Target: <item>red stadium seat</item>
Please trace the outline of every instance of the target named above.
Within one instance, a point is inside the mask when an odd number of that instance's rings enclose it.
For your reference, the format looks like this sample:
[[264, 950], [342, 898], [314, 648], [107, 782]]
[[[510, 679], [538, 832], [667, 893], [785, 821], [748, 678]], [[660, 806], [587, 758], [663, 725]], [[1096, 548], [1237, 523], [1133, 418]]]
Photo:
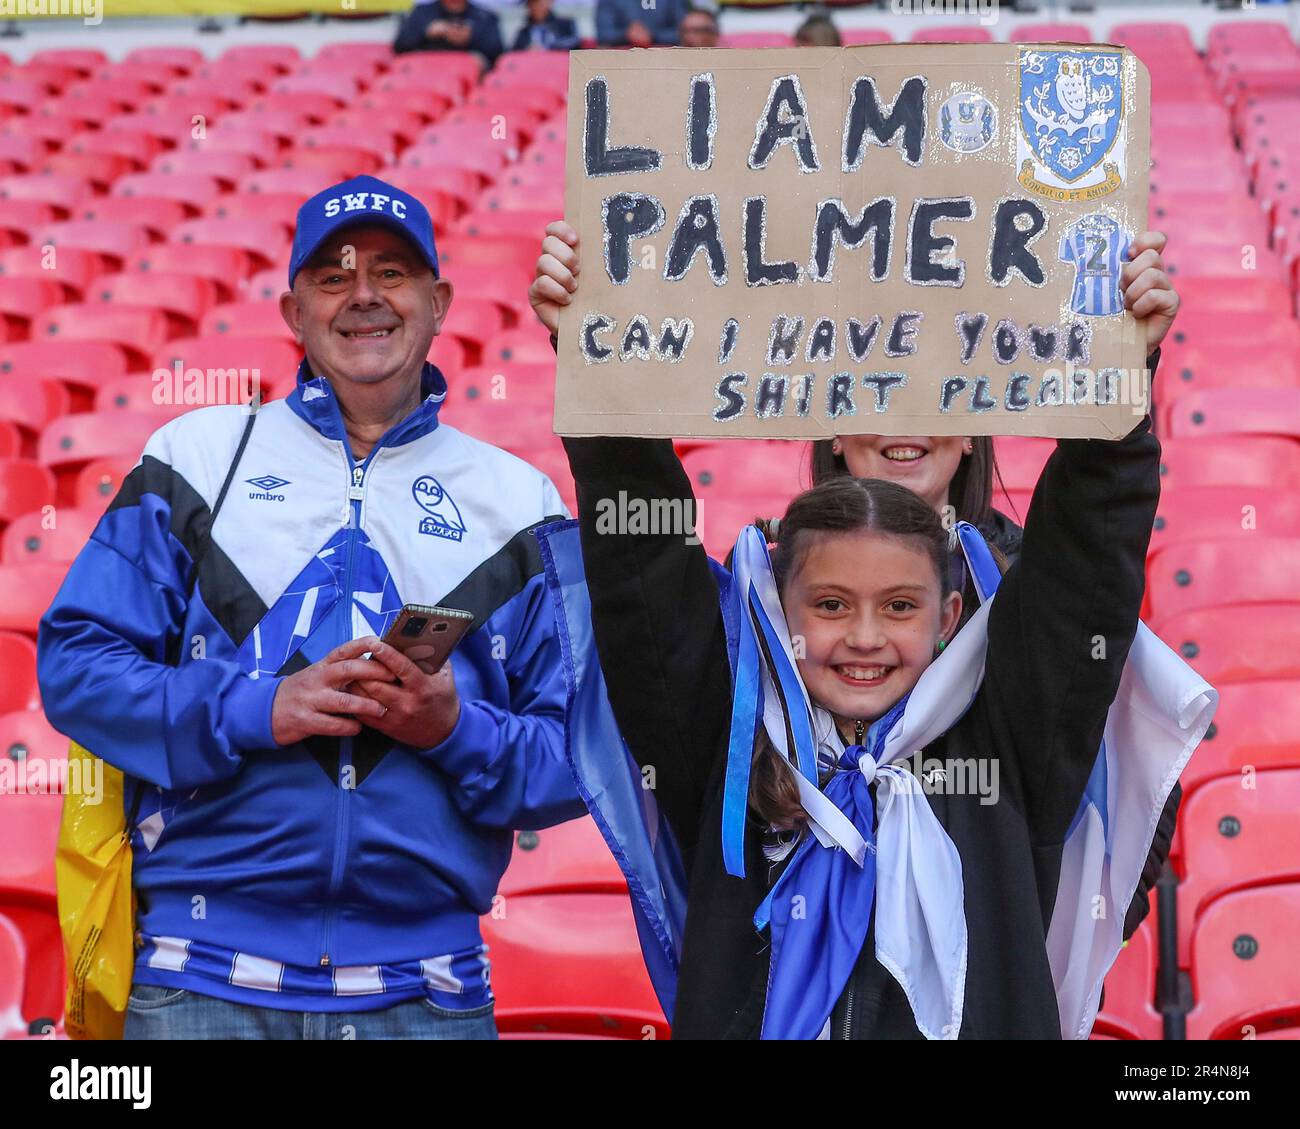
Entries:
[[41, 562], [29, 562], [15, 565], [0, 564], [0, 630], [20, 632], [34, 638], [41, 617], [49, 607], [63, 580], [67, 570], [67, 563]]
[[187, 403], [183, 395], [175, 396], [173, 380], [155, 380], [155, 374], [138, 374], [115, 378], [102, 384], [96, 392], [92, 410], [103, 412], [118, 410], [154, 412], [161, 416], [177, 416], [204, 404], [196, 402]]
[[1151, 923], [1144, 922], [1121, 950], [1105, 981], [1103, 1007], [1096, 1019], [1093, 1031], [1093, 1038], [1103, 1035], [1125, 1039], [1161, 1039], [1163, 1032], [1163, 1019], [1154, 1006], [1157, 956]]
[[553, 412], [555, 376], [554, 366], [514, 364], [495, 368], [488, 366], [468, 368], [458, 373], [450, 391], [448, 404], [442, 411], [455, 410], [456, 404], [465, 403], [470, 411], [482, 411], [484, 407], [476, 402], [484, 400], [508, 405], [505, 410], [513, 411], [525, 406], [539, 418], [549, 419]]
[[1181, 777], [1184, 795], [1188, 797], [1202, 784], [1213, 777], [1281, 767], [1300, 767], [1300, 740], [1300, 681], [1278, 679], [1226, 683], [1219, 686], [1220, 700], [1213, 722]]
[[31, 279], [57, 283], [63, 291], [62, 301], [80, 300], [90, 280], [101, 272], [102, 263], [96, 254], [71, 248], [59, 248], [48, 251], [40, 246], [29, 246], [0, 251], [0, 278]]
[[96, 507], [102, 512], [116, 495], [123, 480], [135, 465], [135, 457], [95, 460], [83, 467], [77, 474], [74, 490], [74, 505], [85, 508]]
[[199, 331], [201, 336], [221, 336], [281, 337], [288, 341], [294, 341], [293, 334], [281, 315], [278, 298], [267, 300], [242, 301], [220, 305], [213, 308], [204, 316]]
[[203, 53], [194, 48], [160, 46], [136, 48], [127, 53], [123, 62], [143, 65], [180, 74], [188, 74], [204, 63]]
[[757, 440], [729, 440], [695, 447], [683, 456], [682, 462], [697, 498], [706, 505], [717, 499], [730, 497], [743, 498], [770, 495], [770, 506], [783, 510], [784, 504], [811, 484], [807, 469], [807, 446], [801, 443]]
[[77, 341], [86, 340], [107, 342], [117, 345], [126, 351], [129, 363], [143, 367], [149, 357], [168, 337], [167, 316], [160, 310], [152, 307], [88, 303], [51, 307], [33, 319], [31, 333], [34, 340], [56, 338], [61, 341]]
[[296, 216], [303, 198], [295, 194], [268, 193], [231, 193], [220, 196], [210, 201], [205, 210], [204, 215], [211, 218], [268, 221], [278, 224], [282, 228], [285, 238], [291, 238], [296, 222]]
[[219, 300], [230, 300], [235, 296], [240, 280], [249, 273], [248, 255], [239, 248], [221, 245], [191, 244], [174, 242], [153, 245], [132, 258], [129, 264], [131, 270], [164, 273], [183, 273], [198, 276], [211, 282]]
[[1229, 682], [1269, 679], [1300, 679], [1300, 652], [1292, 644], [1300, 634], [1300, 603], [1260, 603], [1196, 609], [1169, 617], [1161, 623], [1161, 637], [1204, 677], [1216, 686]]
[[1191, 609], [1225, 605], [1297, 601], [1293, 562], [1300, 558], [1300, 538], [1272, 538], [1254, 535], [1221, 540], [1172, 544], [1153, 555], [1148, 562], [1148, 589], [1153, 629], [1161, 629], [1168, 616]]
[[0, 379], [22, 378], [34, 381], [50, 379], [61, 381], [76, 391], [83, 388], [92, 389], [105, 379], [124, 374], [127, 370], [127, 354], [121, 347], [107, 342], [75, 341], [33, 341], [0, 346]]
[[198, 166], [188, 164], [188, 155], [218, 152], [239, 154], [250, 157], [255, 167], [264, 167], [275, 160], [280, 147], [273, 135], [258, 131], [233, 129], [226, 130], [212, 129], [203, 139], [191, 139], [179, 145], [175, 152], [179, 159], [175, 167], [182, 171], [198, 171]]
[[0, 160], [9, 161], [17, 165], [24, 171], [31, 172], [43, 161], [48, 152], [47, 148], [39, 139], [20, 135], [0, 133]]
[[32, 319], [42, 310], [50, 306], [59, 304], [63, 298], [63, 287], [53, 280], [30, 277], [0, 277], [0, 324], [10, 340], [22, 340], [28, 336]]
[[333, 42], [321, 47], [312, 58], [311, 63], [318, 66], [351, 65], [359, 61], [364, 63], [371, 71], [378, 72], [390, 64], [394, 58], [393, 50], [388, 44], [370, 41]]
[[1300, 765], [1292, 769], [1278, 768], [1263, 770], [1245, 778], [1235, 774], [1205, 781], [1180, 808], [1178, 822], [1184, 878], [1178, 889], [1178, 958], [1180, 967], [1187, 967], [1191, 953], [1191, 938], [1201, 909], [1213, 898], [1229, 888], [1266, 883], [1290, 876], [1300, 876], [1300, 821], [1294, 817], [1300, 801]]
[[87, 287], [87, 301], [153, 307], [163, 311], [168, 318], [167, 336], [171, 337], [194, 334], [199, 319], [215, 301], [215, 286], [210, 280], [191, 274], [148, 271], [122, 273], [102, 276]]
[[48, 379], [31, 380], [0, 380], [0, 419], [17, 425], [24, 431], [24, 447], [31, 446], [34, 454], [34, 438], [50, 420], [69, 411], [71, 399], [68, 389], [56, 380]]
[[41, 435], [38, 455], [41, 462], [52, 469], [74, 471], [92, 460], [109, 457], [138, 457], [148, 439], [166, 421], [156, 413], [113, 411], [74, 414], [52, 422]]
[[517, 363], [522, 364], [554, 364], [556, 354], [544, 329], [522, 328], [509, 330], [495, 336], [485, 347], [483, 353], [483, 364], [488, 365]]
[[260, 270], [244, 284], [243, 298], [249, 301], [264, 302], [279, 298], [288, 288], [287, 270], [282, 270], [278, 267], [273, 267], [268, 270]]
[[[403, 148], [413, 142], [427, 124], [427, 120], [416, 112], [418, 107], [403, 108], [386, 106], [382, 113], [383, 127], [396, 148]], [[373, 128], [376, 120], [376, 107], [366, 107], [364, 103], [359, 107], [338, 112], [329, 119], [325, 128], [350, 131], [352, 136]]]
[[180, 225], [171, 233], [171, 243], [233, 247], [243, 252], [255, 269], [273, 266], [287, 251], [287, 240], [281, 227], [273, 222], [242, 219], [197, 219]]
[[162, 142], [149, 131], [123, 129], [117, 130], [104, 129], [78, 133], [65, 142], [63, 152], [73, 154], [102, 154], [121, 157], [132, 163], [138, 171], [143, 171], [156, 154], [164, 148]]
[[594, 822], [588, 815], [541, 831], [518, 833], [511, 861], [498, 888], [499, 893], [506, 896], [564, 893], [611, 893], [626, 896], [627, 888], [625, 879]]
[[240, 376], [238, 387], [260, 389], [264, 400], [274, 399], [292, 388], [302, 356], [301, 349], [292, 341], [281, 336], [263, 337], [232, 334], [179, 339], [169, 342], [152, 358], [152, 369], [174, 369], [179, 361], [182, 370], [197, 369], [207, 373], [216, 370], [248, 370], [247, 377]]
[[53, 728], [40, 710], [26, 708], [0, 716], [0, 757], [9, 762], [8, 769], [16, 774], [26, 773], [25, 786], [13, 790], [27, 794], [62, 793], [66, 776], [68, 739]]
[[1300, 388], [1286, 389], [1233, 388], [1183, 392], [1163, 409], [1163, 431], [1175, 438], [1230, 434], [1282, 435], [1300, 439]]
[[256, 65], [278, 73], [289, 73], [296, 69], [302, 61], [300, 53], [297, 48], [290, 45], [248, 44], [229, 47], [223, 52], [212, 66], [218, 70], [227, 65], [232, 66], [244, 64]]
[[1170, 354], [1169, 363], [1156, 384], [1157, 399], [1163, 404], [1192, 389], [1218, 388], [1300, 388], [1300, 360], [1286, 346], [1267, 346], [1254, 350], [1240, 343], [1235, 347], [1189, 347]]
[[93, 49], [73, 48], [49, 48], [34, 52], [28, 59], [25, 69], [48, 67], [60, 69], [83, 76], [91, 74], [109, 62], [108, 57], [101, 51]]
[[1160, 473], [1162, 490], [1171, 490], [1191, 486], [1227, 485], [1286, 488], [1300, 485], [1300, 443], [1286, 438], [1225, 436], [1196, 439], [1167, 439], [1162, 442]]
[[479, 82], [482, 70], [482, 64], [477, 56], [469, 53], [439, 51], [431, 54], [414, 53], [405, 54], [395, 61], [380, 83], [395, 79], [433, 83], [439, 79], [438, 89], [445, 91], [455, 86], [453, 101], [463, 97]]
[[27, 974], [27, 957], [25, 940], [17, 927], [6, 917], [0, 915], [0, 1040], [23, 1037], [27, 1032], [27, 1023], [22, 1014], [23, 995]]
[[269, 91], [250, 96], [244, 104], [245, 109], [257, 112], [296, 112], [304, 115], [309, 123], [321, 124], [342, 105], [337, 98], [317, 98], [303, 92]]
[[1255, 486], [1246, 487], [1215, 485], [1190, 487], [1162, 492], [1151, 538], [1151, 551], [1156, 551], [1176, 541], [1258, 536], [1287, 537], [1300, 536], [1300, 494], [1288, 490]]
[[103, 222], [82, 220], [48, 225], [34, 232], [31, 241], [38, 245], [53, 245], [59, 249], [66, 247], [93, 252], [117, 270], [134, 254], [141, 252], [151, 241], [145, 225], [117, 222]]
[[82, 549], [99, 519], [99, 512], [61, 505], [47, 513], [42, 512], [30, 513], [14, 519], [5, 529], [3, 543], [0, 547], [0, 559], [6, 564], [17, 564], [23, 561], [71, 561]]
[[198, 215], [204, 204], [221, 195], [222, 188], [220, 180], [212, 175], [197, 173], [172, 173], [168, 174], [150, 172], [126, 175], [114, 183], [111, 191], [114, 196], [129, 198], [141, 197], [155, 199], [162, 198], [173, 199], [183, 204], [191, 214]]
[[75, 218], [81, 220], [138, 223], [146, 228], [153, 239], [161, 240], [166, 238], [169, 231], [189, 217], [189, 211], [181, 201], [167, 198], [150, 198], [142, 197], [131, 199], [108, 196], [94, 198], [76, 211]]
[[541, 895], [517, 895], [508, 899], [499, 918], [490, 915], [481, 919], [482, 932], [493, 956], [493, 987], [497, 1025], [504, 1036], [526, 1038], [558, 1035], [634, 1039], [666, 1037], [669, 1031], [646, 972], [627, 895], [607, 893], [550, 893]]
[[941, 43], [945, 42], [986, 43], [993, 41], [992, 33], [986, 28], [963, 25], [922, 28], [913, 34], [911, 42], [920, 42]]
[[36, 670], [36, 649], [34, 641], [26, 636], [11, 632], [0, 632], [0, 669], [5, 675], [0, 681], [0, 714], [9, 713], [14, 711], [39, 709], [40, 701]]
[[342, 146], [294, 147], [284, 152], [278, 160], [281, 167], [293, 169], [316, 169], [327, 175], [331, 184], [358, 175], [374, 173], [383, 163], [382, 158], [365, 147], [355, 145], [347, 147]]
[[80, 205], [93, 194], [91, 185], [82, 178], [44, 174], [32, 174], [0, 178], [0, 201], [34, 200], [48, 204], [55, 209], [60, 219], [70, 218]]
[[32, 243], [32, 232], [46, 227], [55, 221], [56, 211], [52, 206], [40, 201], [9, 201], [0, 212], [0, 248]]
[[457, 298], [440, 332], [457, 337], [466, 347], [471, 358], [481, 357], [484, 344], [503, 330], [503, 316], [500, 306], [479, 298]]
[[55, 502], [55, 480], [49, 469], [29, 459], [11, 458], [0, 458], [0, 524], [5, 524], [24, 514], [36, 511]]
[[253, 156], [239, 152], [186, 150], [182, 152], [160, 154], [150, 165], [150, 172], [171, 175], [201, 175], [214, 177], [226, 188], [232, 187], [245, 174], [255, 169], [257, 163]]
[[1300, 946], [1300, 881], [1255, 887], [1224, 894], [1204, 907], [1191, 941], [1191, 975], [1195, 1005], [1187, 1016], [1187, 1036], [1192, 1039], [1252, 1039], [1258, 1032], [1300, 1025], [1300, 962], [1294, 958]]
[[383, 121], [372, 122], [362, 134], [354, 128], [326, 125], [300, 131], [295, 143], [300, 148], [357, 148], [375, 157], [383, 164], [394, 160], [398, 145], [398, 138]]
[[1036, 24], [1024, 24], [1014, 29], [1010, 37], [1010, 42], [1025, 43], [1046, 43], [1061, 42], [1090, 43], [1094, 40], [1089, 29], [1085, 24], [1063, 23], [1038, 23]]
[[523, 245], [531, 245], [534, 258], [547, 224], [553, 221], [557, 215], [562, 213], [562, 207], [543, 207], [537, 210], [523, 211], [479, 211], [462, 216], [456, 223], [456, 235], [468, 238], [471, 242], [478, 239], [503, 239], [516, 240]]
[[66, 150], [47, 157], [38, 171], [55, 175], [65, 175], [79, 177], [90, 182], [97, 191], [104, 192], [118, 178], [135, 170], [136, 166], [126, 158], [108, 153], [74, 153]]
[[332, 181], [323, 170], [308, 168], [279, 168], [254, 171], [243, 176], [238, 183], [238, 192], [247, 195], [265, 194], [286, 196], [291, 195], [305, 200], [330, 185]]
[[302, 132], [309, 127], [309, 117], [302, 108], [277, 110], [247, 110], [226, 114], [220, 119], [219, 126], [222, 130], [235, 129], [258, 132], [271, 135], [284, 144], [290, 143]]

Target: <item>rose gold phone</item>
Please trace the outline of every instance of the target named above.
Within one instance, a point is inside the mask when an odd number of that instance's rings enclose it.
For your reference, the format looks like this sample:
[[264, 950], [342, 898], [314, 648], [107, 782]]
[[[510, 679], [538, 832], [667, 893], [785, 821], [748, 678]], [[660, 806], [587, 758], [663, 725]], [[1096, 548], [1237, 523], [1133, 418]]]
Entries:
[[458, 609], [412, 604], [406, 604], [383, 638], [384, 642], [400, 651], [428, 673], [436, 673], [444, 664], [458, 643], [473, 625], [474, 618], [471, 613]]

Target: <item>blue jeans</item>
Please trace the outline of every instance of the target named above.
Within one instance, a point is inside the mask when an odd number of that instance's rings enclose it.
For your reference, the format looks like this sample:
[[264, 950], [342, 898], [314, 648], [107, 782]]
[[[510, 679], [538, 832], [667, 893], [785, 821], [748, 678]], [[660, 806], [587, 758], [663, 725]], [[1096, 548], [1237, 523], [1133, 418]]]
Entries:
[[468, 1011], [451, 1011], [418, 998], [383, 1010], [325, 1013], [282, 1010], [239, 1004], [180, 989], [135, 984], [131, 990], [123, 1038], [133, 1040], [244, 1039], [321, 1040], [371, 1039], [490, 1040], [498, 1038], [491, 1004]]

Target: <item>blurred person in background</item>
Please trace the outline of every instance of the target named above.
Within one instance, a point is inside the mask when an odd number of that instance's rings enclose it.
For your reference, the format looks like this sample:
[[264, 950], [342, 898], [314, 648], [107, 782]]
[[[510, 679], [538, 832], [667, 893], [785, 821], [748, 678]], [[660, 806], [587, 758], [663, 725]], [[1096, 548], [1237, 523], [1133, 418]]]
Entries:
[[679, 45], [679, 26], [687, 5], [685, 0], [596, 0], [596, 31], [598, 43], [602, 46], [621, 46], [642, 47]]
[[574, 19], [557, 16], [553, 11], [553, 0], [526, 0], [527, 17], [517, 34], [512, 47], [513, 51], [536, 50], [570, 51], [577, 48], [581, 43]]
[[829, 15], [823, 12], [814, 12], [808, 16], [796, 31], [794, 38], [796, 47], [838, 47], [843, 45], [839, 31]]
[[719, 24], [716, 14], [710, 10], [692, 6], [687, 8], [679, 26], [679, 46], [691, 48], [716, 48], [719, 44]]
[[422, 51], [464, 51], [476, 53], [483, 58], [486, 67], [491, 67], [502, 52], [503, 48], [498, 18], [495, 14], [466, 0], [436, 0], [430, 3], [417, 4], [402, 21], [394, 45], [395, 53]]

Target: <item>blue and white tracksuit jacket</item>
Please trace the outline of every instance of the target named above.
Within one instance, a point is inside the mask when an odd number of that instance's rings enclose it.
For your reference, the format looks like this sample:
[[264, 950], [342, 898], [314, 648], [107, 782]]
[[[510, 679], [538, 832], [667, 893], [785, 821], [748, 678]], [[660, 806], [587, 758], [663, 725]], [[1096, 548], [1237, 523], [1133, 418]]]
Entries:
[[[201, 562], [192, 599], [185, 600], [187, 579], [248, 417], [241, 406], [203, 408], [159, 429], [74, 564], [39, 630], [39, 677], [46, 714], [57, 728], [126, 773], [145, 788], [132, 838], [140, 936], [135, 982], [182, 988], [242, 1003], [317, 1011], [368, 1010], [416, 997], [462, 1011], [491, 1002], [478, 917], [488, 911], [511, 852], [513, 828], [541, 828], [584, 814], [562, 748], [564, 693], [561, 658], [532, 528], [567, 513], [552, 483], [535, 467], [437, 421], [447, 382], [431, 364], [423, 372], [425, 400], [357, 463], [351, 454], [339, 406], [328, 383], [303, 367], [293, 394], [261, 410]], [[406, 601], [469, 610], [477, 622], [451, 658], [462, 710], [455, 731], [435, 749], [397, 745], [368, 727], [356, 738], [318, 738], [281, 748], [271, 738], [271, 709], [278, 682], [351, 638], [384, 632]]]

